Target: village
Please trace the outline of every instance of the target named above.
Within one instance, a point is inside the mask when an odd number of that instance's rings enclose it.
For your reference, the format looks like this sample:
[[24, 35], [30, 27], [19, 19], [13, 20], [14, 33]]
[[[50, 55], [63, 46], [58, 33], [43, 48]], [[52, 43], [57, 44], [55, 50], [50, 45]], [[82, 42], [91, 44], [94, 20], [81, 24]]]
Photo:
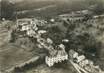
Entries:
[[[51, 67], [58, 63], [61, 63], [65, 61], [68, 62], [70, 62], [75, 69], [78, 73], [104, 73], [104, 70], [103, 72], [99, 65], [94, 65], [94, 62], [89, 59], [87, 59], [85, 55], [80, 52], [78, 52], [78, 50], [71, 48], [73, 49], [68, 49], [68, 51], [67, 52], [67, 48], [65, 44], [69, 43], [71, 41], [67, 38], [59, 39], [62, 41], [60, 42], [56, 45], [52, 39], [48, 37], [49, 30], [48, 30], [45, 28], [44, 27], [48, 26], [48, 28], [59, 26], [58, 28], [67, 28], [65, 27], [68, 26], [73, 25], [73, 23], [77, 22], [82, 23], [82, 22], [86, 23], [85, 22], [89, 24], [94, 24], [98, 22], [100, 18], [101, 19], [103, 20], [102, 24], [103, 22], [104, 24], [104, 15], [94, 16], [91, 18], [85, 19], [83, 15], [82, 17], [82, 13], [80, 17], [79, 15], [81, 14], [78, 15], [73, 13], [71, 14], [67, 14], [61, 15], [60, 14], [58, 18], [53, 18], [49, 19], [49, 21], [44, 20], [35, 18], [29, 18], [17, 19], [16, 24], [13, 28], [9, 34], [10, 35], [9, 42], [14, 43], [20, 38], [24, 38], [25, 37], [29, 38], [30, 42], [31, 40], [33, 44], [32, 46], [38, 46], [35, 48], [39, 48], [47, 51], [47, 52], [46, 56], [43, 57], [44, 59], [45, 64], [49, 67]], [[17, 65], [5, 71], [8, 73], [12, 73], [10, 72], [16, 73], [14, 72], [16, 71], [23, 69], [27, 66], [31, 65], [31, 64], [35, 63], [36, 59], [37, 61], [39, 57], [34, 58], [33, 56], [33, 58], [23, 63]], [[19, 43], [17, 42], [19, 45], [22, 45], [22, 47], [26, 47], [25, 42], [21, 40]], [[65, 23], [66, 25], [67, 26], [62, 25]], [[98, 26], [94, 25], [92, 26], [96, 26], [98, 29]], [[44, 35], [46, 35], [47, 33], [47, 36], [44, 37]], [[31, 48], [31, 43], [29, 47]], [[61, 30], [63, 31], [65, 29]], [[58, 40], [56, 39], [55, 39], [56, 41]], [[61, 24], [62, 22], [63, 24]], [[71, 15], [73, 16], [70, 16]], [[17, 73], [19, 72], [16, 72]]]
[[104, 0], [0, 0], [0, 73], [104, 73]]

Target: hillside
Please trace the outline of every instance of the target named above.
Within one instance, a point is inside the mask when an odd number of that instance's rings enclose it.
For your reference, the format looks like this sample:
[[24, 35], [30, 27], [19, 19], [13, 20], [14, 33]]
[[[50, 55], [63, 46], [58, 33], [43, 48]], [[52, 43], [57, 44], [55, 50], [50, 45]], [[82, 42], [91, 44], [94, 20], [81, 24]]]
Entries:
[[[103, 1], [101, 5], [101, 1], [95, 2], [97, 1], [91, 0], [93, 1], [87, 0], [89, 1], [83, 0], [73, 0], [75, 1], [69, 0], [71, 1], [65, 0], [66, 1], [60, 0], [62, 1], [56, 0], [57, 1], [53, 0], [48, 1], [46, 0], [35, 1], [31, 0], [33, 1], [27, 1], [23, 2], [25, 1], [17, 3], [16, 6], [17, 11], [18, 15], [16, 16], [21, 17], [27, 17], [31, 16], [29, 17], [33, 16], [31, 17], [36, 16], [48, 17], [55, 16], [61, 14], [68, 13], [72, 11], [77, 11], [81, 10], [88, 9], [90, 8], [91, 10], [90, 6], [95, 5], [99, 5], [99, 2], [101, 6], [104, 2]], [[104, 5], [103, 6], [104, 8]]]

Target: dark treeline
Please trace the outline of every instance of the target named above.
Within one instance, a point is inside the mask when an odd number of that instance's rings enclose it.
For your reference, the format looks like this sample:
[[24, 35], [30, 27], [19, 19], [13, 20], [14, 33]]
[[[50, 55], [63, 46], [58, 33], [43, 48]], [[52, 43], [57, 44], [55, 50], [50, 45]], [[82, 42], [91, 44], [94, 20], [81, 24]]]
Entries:
[[12, 3], [8, 1], [10, 0], [2, 0], [1, 3], [1, 20], [3, 18], [7, 19], [11, 19], [10, 20], [15, 18], [15, 5]]

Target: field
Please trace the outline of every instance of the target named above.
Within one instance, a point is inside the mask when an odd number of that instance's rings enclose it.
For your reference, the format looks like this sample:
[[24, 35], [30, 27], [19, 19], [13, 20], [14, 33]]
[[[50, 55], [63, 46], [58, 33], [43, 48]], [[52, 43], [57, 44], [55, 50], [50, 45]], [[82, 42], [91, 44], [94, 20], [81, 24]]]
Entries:
[[[1, 23], [0, 26], [0, 31], [1, 29], [0, 34], [0, 70], [2, 71], [3, 70], [7, 70], [14, 66], [24, 62], [25, 61], [26, 61], [32, 58], [33, 57], [33, 53], [28, 51], [25, 51], [25, 49], [21, 47], [21, 46], [17, 44], [17, 45], [13, 43], [9, 43], [10, 36], [9, 38], [10, 34], [10, 31], [12, 30], [9, 30], [4, 26], [8, 24], [9, 26], [8, 20], [6, 24], [6, 22], [2, 23], [4, 24], [3, 27]], [[9, 20], [10, 24], [13, 24], [14, 26], [14, 22], [10, 22]]]

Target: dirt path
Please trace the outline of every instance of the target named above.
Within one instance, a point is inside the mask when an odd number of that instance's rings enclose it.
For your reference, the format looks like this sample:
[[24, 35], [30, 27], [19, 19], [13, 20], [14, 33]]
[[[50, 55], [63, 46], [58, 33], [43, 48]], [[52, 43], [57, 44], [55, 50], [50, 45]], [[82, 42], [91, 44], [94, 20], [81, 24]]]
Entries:
[[1, 25], [0, 26], [0, 46], [4, 44], [8, 41], [8, 30]]
[[63, 64], [61, 63], [56, 65], [52, 67], [48, 67], [46, 64], [42, 64], [36, 67], [37, 68], [32, 68], [32, 69], [25, 72], [23, 73], [77, 73], [77, 72], [73, 66], [72, 66], [70, 62], [68, 62], [64, 63]]

